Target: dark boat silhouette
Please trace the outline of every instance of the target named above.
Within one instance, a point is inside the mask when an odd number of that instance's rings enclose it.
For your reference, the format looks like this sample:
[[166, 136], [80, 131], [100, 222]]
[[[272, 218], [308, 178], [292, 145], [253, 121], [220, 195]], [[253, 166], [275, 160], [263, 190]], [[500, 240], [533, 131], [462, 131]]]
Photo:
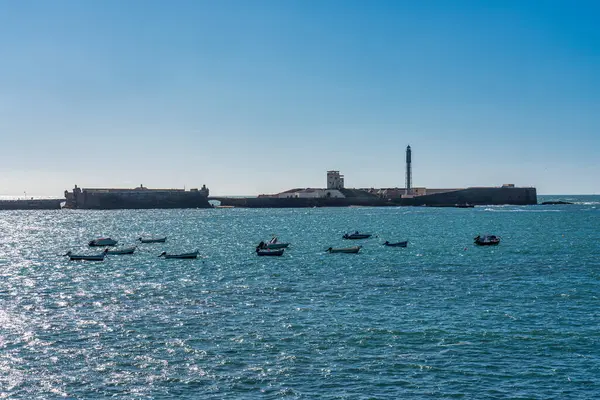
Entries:
[[163, 252], [157, 257], [163, 257], [167, 259], [196, 259], [198, 255], [198, 251], [193, 252], [178, 254], [168, 254], [167, 252]]
[[387, 241], [382, 244], [389, 247], [407, 247], [408, 241], [404, 241], [393, 243], [391, 243]]
[[500, 242], [500, 237], [493, 235], [478, 235], [478, 236], [474, 238], [474, 243], [477, 245], [481, 246], [485, 246], [498, 245]]
[[358, 239], [366, 239], [371, 237], [373, 235], [369, 234], [362, 234], [357, 231], [355, 231], [355, 232], [351, 234], [347, 234], [347, 233], [342, 236], [343, 239], [357, 240]]

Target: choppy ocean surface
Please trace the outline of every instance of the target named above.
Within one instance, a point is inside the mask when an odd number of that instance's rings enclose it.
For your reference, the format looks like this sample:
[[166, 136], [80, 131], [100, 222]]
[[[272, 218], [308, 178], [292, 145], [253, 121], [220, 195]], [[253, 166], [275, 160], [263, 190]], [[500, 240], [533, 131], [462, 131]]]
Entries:
[[[478, 207], [471, 209], [410, 207], [400, 208], [361, 208], [80, 211], [0, 211], [0, 398], [222, 398], [419, 399], [456, 398], [479, 399], [600, 399], [600, 196], [562, 197], [575, 205]], [[85, 243], [97, 237], [109, 236], [128, 246], [140, 236], [169, 236], [165, 244], [141, 245], [133, 256], [113, 256], [100, 263], [72, 262], [62, 256], [67, 250], [94, 253]], [[253, 246], [274, 234], [291, 245], [283, 257], [256, 257]], [[156, 258], [161, 251], [190, 251], [198, 249], [203, 257], [196, 260], [168, 260]], [[493, 248], [474, 247], [472, 238], [482, 232], [502, 236], [501, 245]], [[361, 254], [325, 254], [326, 247], [362, 244]], [[364, 241], [343, 241], [342, 233], [359, 230], [378, 236]], [[408, 239], [409, 248], [386, 248], [380, 243]]]

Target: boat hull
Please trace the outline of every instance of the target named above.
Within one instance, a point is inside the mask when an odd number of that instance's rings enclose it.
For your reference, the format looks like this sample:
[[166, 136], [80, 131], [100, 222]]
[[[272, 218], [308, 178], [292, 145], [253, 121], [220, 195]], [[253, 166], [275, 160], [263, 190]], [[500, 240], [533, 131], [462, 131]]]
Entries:
[[136, 249], [137, 248], [133, 247], [131, 248], [121, 249], [109, 250], [105, 250], [105, 254], [108, 255], [129, 255], [134, 253]]
[[384, 243], [385, 246], [390, 247], [407, 247], [408, 242], [406, 241], [402, 241], [404, 242], [390, 243]]
[[352, 240], [366, 239], [371, 237], [373, 235], [369, 234], [349, 234], [351, 235], [346, 234], [342, 237], [345, 239]]
[[88, 255], [90, 256], [82, 255], [69, 255], [70, 262], [71, 261], [103, 261], [104, 259], [104, 254], [100, 255]]
[[194, 253], [174, 254], [163, 254], [158, 257], [162, 257], [161, 256], [167, 259], [196, 259], [198, 255], [198, 252], [192, 252]]
[[145, 239], [139, 238], [140, 242], [145, 244], [154, 243], [165, 243], [166, 241], [166, 237], [163, 238], [147, 239]]
[[262, 249], [257, 249], [256, 254], [259, 256], [281, 256], [284, 254], [284, 250], [283, 248], [281, 249], [274, 250]]
[[340, 253], [355, 254], [359, 252], [361, 247], [359, 246], [354, 246], [356, 247], [344, 248], [329, 248], [327, 251], [327, 252], [332, 253]]
[[118, 242], [118, 241], [110, 239], [111, 238], [101, 238], [103, 239], [98, 239], [90, 241], [88, 244], [91, 247], [100, 247], [115, 246]]
[[491, 242], [487, 242], [475, 241], [475, 244], [479, 246], [494, 246], [499, 245], [500, 241]]

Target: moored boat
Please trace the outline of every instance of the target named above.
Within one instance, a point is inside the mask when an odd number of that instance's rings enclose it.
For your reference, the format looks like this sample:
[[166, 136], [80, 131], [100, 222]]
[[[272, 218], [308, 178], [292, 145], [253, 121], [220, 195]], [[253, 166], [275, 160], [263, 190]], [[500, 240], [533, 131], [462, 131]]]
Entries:
[[288, 247], [290, 243], [280, 243], [276, 237], [273, 237], [270, 241], [266, 243], [262, 241], [261, 241], [257, 247], [261, 249], [272, 249], [270, 250], [279, 249], [283, 249]]
[[196, 259], [199, 253], [200, 252], [196, 251], [194, 252], [178, 254], [168, 254], [167, 252], [163, 252], [157, 257], [163, 257], [167, 259]]
[[137, 239], [142, 243], [162, 243], [166, 242], [166, 237], [156, 238], [143, 238], [141, 237]]
[[354, 247], [342, 248], [328, 248], [326, 251], [330, 253], [357, 253], [360, 251], [361, 247], [362, 246], [352, 246]]
[[88, 245], [93, 247], [110, 246], [114, 246], [119, 242], [110, 238], [99, 238], [89, 242]]
[[111, 249], [113, 250], [106, 248], [103, 252], [107, 255], [127, 255], [132, 254], [135, 252], [136, 248], [134, 245], [133, 247], [116, 249]]
[[357, 231], [353, 232], [355, 233], [349, 234], [344, 234], [342, 238], [345, 239], [355, 240], [358, 239], [366, 239], [371, 237], [373, 235], [369, 234], [362, 234]]
[[404, 241], [393, 243], [389, 243], [391, 242], [387, 241], [382, 244], [389, 247], [407, 247], [408, 241]]
[[478, 235], [478, 236], [474, 238], [474, 243], [481, 246], [498, 245], [500, 242], [500, 237], [493, 235]]
[[71, 253], [73, 252], [69, 251], [64, 256], [68, 256], [71, 261], [103, 261], [105, 256], [104, 252], [99, 254], [93, 255], [76, 255]]

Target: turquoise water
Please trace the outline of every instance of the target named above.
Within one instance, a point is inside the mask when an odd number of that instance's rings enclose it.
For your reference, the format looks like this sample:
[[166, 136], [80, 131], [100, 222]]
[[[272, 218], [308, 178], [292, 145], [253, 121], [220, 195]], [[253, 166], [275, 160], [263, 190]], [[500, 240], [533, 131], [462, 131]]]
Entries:
[[[423, 398], [590, 399], [600, 397], [600, 299], [600, 197], [578, 197], [572, 206], [478, 207], [471, 209], [438, 208], [248, 209], [105, 211], [26, 211], [0, 212], [0, 398], [224, 398], [419, 399]], [[84, 245], [94, 237], [110, 236], [129, 246], [140, 235], [169, 236], [166, 244], [141, 245], [134, 256], [114, 256], [101, 263], [71, 262], [59, 255], [67, 251], [92, 252]], [[283, 257], [255, 257], [254, 245], [272, 234], [292, 243]], [[491, 233], [503, 237], [499, 247], [481, 248], [471, 245], [477, 233]], [[155, 257], [162, 251], [182, 252], [198, 249], [203, 257], [196, 260], [166, 260]], [[362, 244], [361, 254], [325, 254], [326, 247]], [[341, 240], [342, 233], [358, 229], [379, 236], [359, 242]], [[380, 243], [409, 239], [409, 248], [386, 248]]]

